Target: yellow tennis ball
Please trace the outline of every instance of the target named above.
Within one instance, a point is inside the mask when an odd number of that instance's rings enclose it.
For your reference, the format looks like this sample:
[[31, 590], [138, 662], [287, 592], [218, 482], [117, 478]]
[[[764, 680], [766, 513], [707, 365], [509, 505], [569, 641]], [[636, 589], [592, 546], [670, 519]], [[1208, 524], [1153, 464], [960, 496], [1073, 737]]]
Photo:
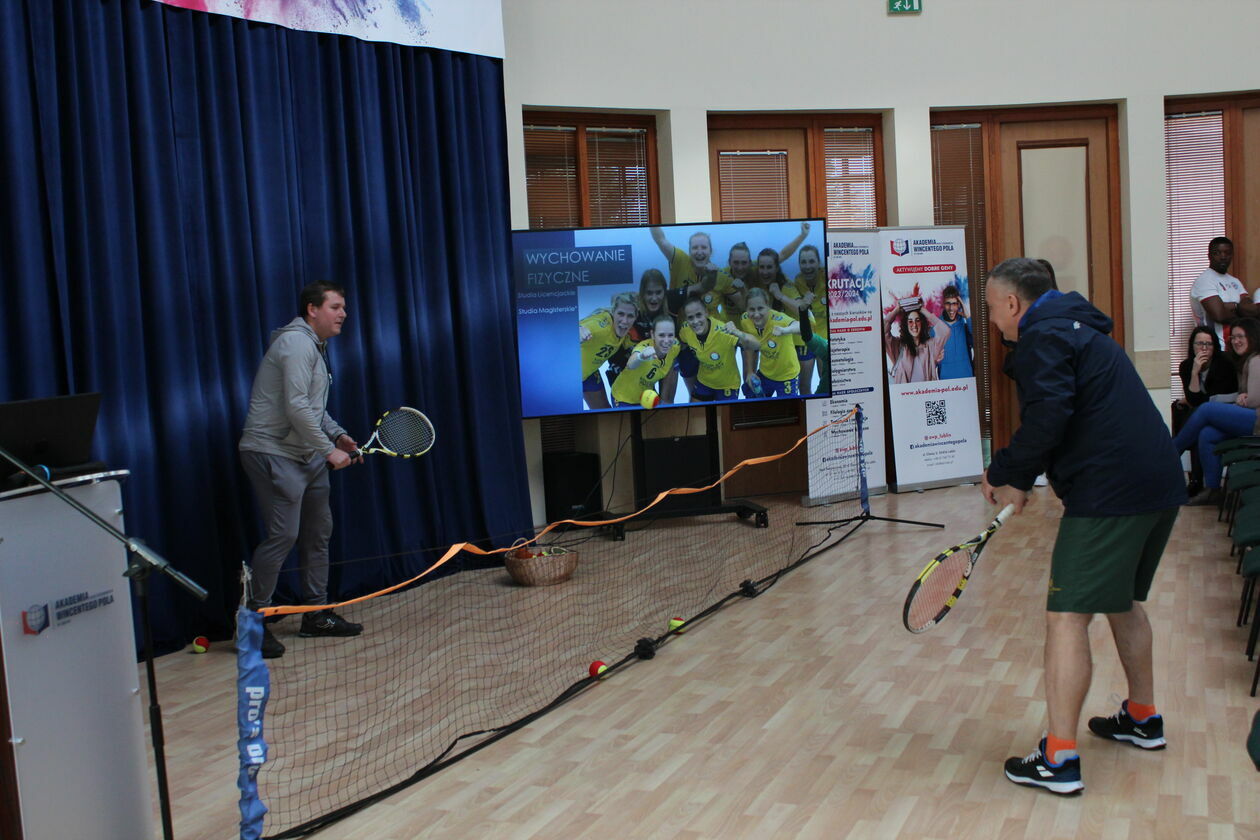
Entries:
[[641, 406], [645, 409], [654, 409], [658, 404], [660, 400], [660, 395], [655, 391], [650, 389], [644, 391], [640, 399]]
[[199, 636], [193, 640], [192, 649], [194, 653], [201, 654], [208, 651], [210, 643], [207, 637]]
[[680, 634], [685, 632], [684, 626], [686, 622], [681, 617], [674, 617], [669, 622], [669, 631], [675, 633]]

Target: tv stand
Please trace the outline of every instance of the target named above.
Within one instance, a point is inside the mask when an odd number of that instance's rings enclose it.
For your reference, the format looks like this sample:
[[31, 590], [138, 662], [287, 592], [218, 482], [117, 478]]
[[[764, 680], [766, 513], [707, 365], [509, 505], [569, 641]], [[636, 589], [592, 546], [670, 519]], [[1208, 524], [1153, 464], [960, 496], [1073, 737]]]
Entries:
[[[636, 508], [641, 509], [653, 501], [660, 492], [678, 487], [706, 486], [723, 474], [718, 443], [716, 405], [705, 405], [707, 434], [644, 439], [642, 432], [642, 417], [640, 412], [631, 413], [632, 456]], [[720, 515], [734, 513], [740, 520], [751, 521], [756, 528], [769, 527], [768, 511], [764, 506], [745, 499], [722, 499], [722, 486], [718, 485], [701, 493], [670, 495], [644, 515], [653, 518]]]

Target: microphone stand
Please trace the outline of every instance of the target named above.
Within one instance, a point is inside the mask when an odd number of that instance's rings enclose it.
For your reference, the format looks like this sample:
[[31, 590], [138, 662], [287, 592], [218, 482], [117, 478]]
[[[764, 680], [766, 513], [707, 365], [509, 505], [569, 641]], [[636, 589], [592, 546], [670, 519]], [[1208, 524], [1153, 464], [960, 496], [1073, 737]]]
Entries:
[[165, 759], [165, 747], [160, 706], [158, 700], [149, 609], [148, 577], [155, 570], [162, 572], [199, 600], [203, 601], [209, 596], [205, 589], [171, 565], [168, 561], [137, 539], [127, 536], [87, 507], [54, 485], [1, 446], [0, 455], [49, 492], [87, 518], [100, 528], [123, 544], [127, 550], [127, 568], [123, 575], [132, 581], [140, 608], [145, 662], [149, 699], [149, 718], [155, 762], [163, 835], [166, 840], [174, 840]]

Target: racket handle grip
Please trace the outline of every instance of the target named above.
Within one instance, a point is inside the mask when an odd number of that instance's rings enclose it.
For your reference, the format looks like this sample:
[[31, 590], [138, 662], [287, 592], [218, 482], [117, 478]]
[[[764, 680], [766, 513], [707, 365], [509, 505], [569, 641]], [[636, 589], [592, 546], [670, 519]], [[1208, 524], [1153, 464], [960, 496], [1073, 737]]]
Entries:
[[352, 461], [362, 458], [364, 453], [360, 449], [356, 449], [349, 453]]
[[1014, 514], [1015, 506], [1012, 504], [1008, 504], [999, 512], [995, 520], [999, 524], [1004, 524], [1009, 517]]

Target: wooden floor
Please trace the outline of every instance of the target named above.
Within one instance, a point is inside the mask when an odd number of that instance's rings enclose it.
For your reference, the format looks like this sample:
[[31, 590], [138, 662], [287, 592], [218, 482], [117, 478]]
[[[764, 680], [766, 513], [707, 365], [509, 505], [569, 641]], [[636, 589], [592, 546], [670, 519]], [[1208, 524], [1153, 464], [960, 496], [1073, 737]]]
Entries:
[[[1215, 510], [1183, 509], [1148, 605], [1156, 636], [1157, 701], [1165, 717], [1169, 749], [1154, 754], [1080, 735], [1085, 795], [1068, 799], [1014, 786], [1001, 773], [1006, 756], [1030, 753], [1045, 726], [1040, 664], [1047, 561], [1061, 508], [1045, 490], [996, 537], [959, 606], [943, 626], [919, 637], [904, 632], [899, 613], [907, 584], [936, 550], [975, 533], [993, 515], [974, 487], [875, 498], [872, 513], [948, 523], [944, 530], [873, 522], [754, 600], [740, 600], [663, 648], [654, 659], [626, 667], [546, 717], [317, 836], [353, 840], [408, 840], [412, 838], [974, 838], [1260, 838], [1260, 777], [1245, 754], [1244, 739], [1260, 700], [1247, 696], [1253, 668], [1244, 655], [1245, 631], [1234, 626], [1240, 586]], [[158, 660], [176, 838], [236, 837], [234, 658], [225, 643], [203, 656], [174, 654]], [[1110, 714], [1125, 695], [1124, 679], [1104, 620], [1091, 625], [1096, 671], [1084, 715]]]

